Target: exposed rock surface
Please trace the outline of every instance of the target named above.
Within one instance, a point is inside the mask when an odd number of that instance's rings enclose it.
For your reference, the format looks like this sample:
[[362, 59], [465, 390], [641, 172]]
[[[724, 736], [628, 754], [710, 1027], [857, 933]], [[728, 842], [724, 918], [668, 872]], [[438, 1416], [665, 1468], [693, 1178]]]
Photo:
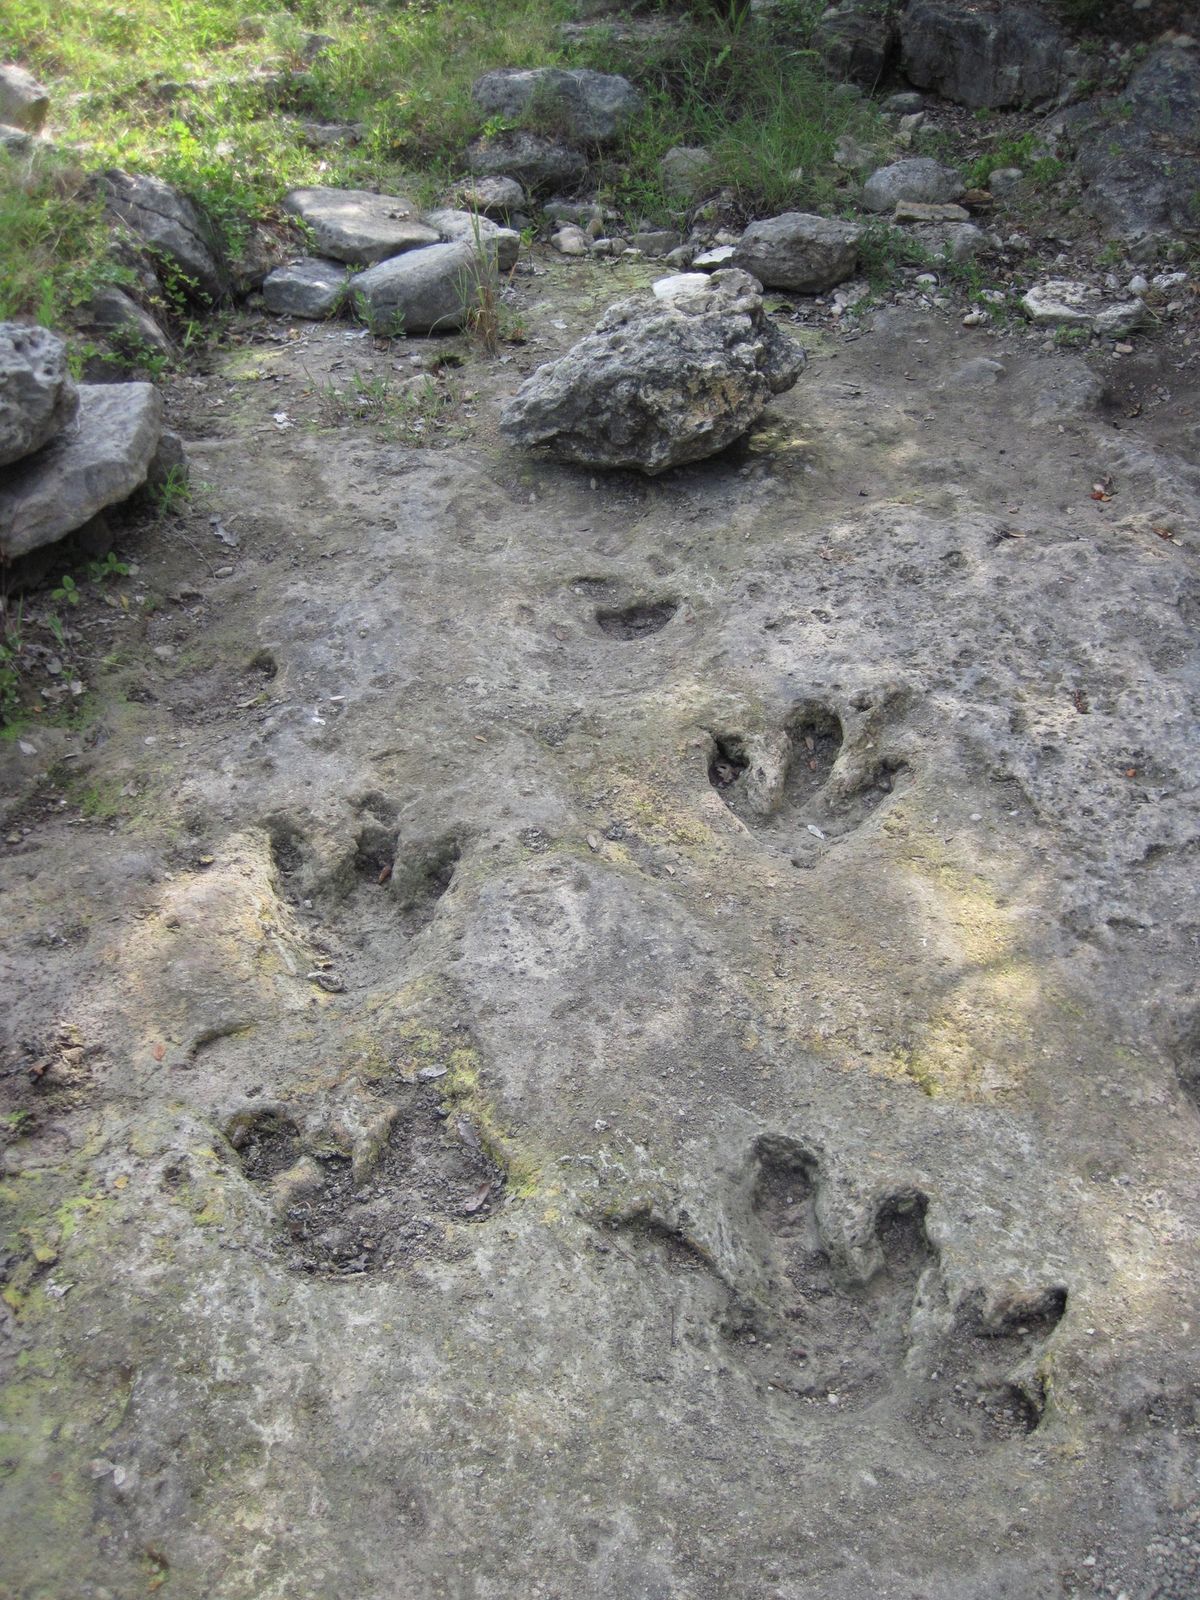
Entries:
[[587, 143], [608, 143], [616, 137], [642, 107], [642, 96], [626, 78], [585, 69], [564, 69], [546, 67], [529, 69], [501, 68], [483, 75], [473, 86], [472, 97], [483, 114], [517, 120], [532, 112], [551, 121], [569, 139]]
[[899, 201], [912, 201], [939, 204], [955, 201], [964, 191], [964, 182], [956, 170], [927, 157], [913, 157], [898, 161], [873, 172], [864, 185], [862, 203], [865, 209], [878, 213], [892, 211]]
[[812, 45], [830, 75], [847, 79], [870, 91], [884, 78], [897, 50], [896, 0], [844, 0], [841, 4], [829, 8], [819, 19], [813, 32]]
[[165, 355], [171, 354], [173, 348], [171, 340], [154, 317], [121, 289], [113, 285], [105, 285], [94, 294], [88, 306], [88, 319], [93, 326], [117, 338], [131, 354], [149, 352]]
[[481, 178], [461, 186], [448, 197], [446, 205], [479, 213], [494, 219], [500, 218], [507, 219], [510, 214], [522, 211], [527, 203], [527, 197], [521, 184], [512, 178], [501, 175]]
[[0, 149], [12, 154], [20, 154], [26, 152], [31, 146], [33, 137], [29, 132], [0, 122]]
[[38, 450], [72, 422], [78, 409], [78, 393], [68, 369], [66, 348], [61, 340], [44, 328], [5, 322], [0, 324], [0, 469]]
[[669, 292], [629, 298], [610, 308], [595, 330], [560, 359], [537, 370], [502, 410], [501, 429], [518, 445], [544, 447], [557, 459], [593, 466], [636, 468], [650, 475], [713, 454], [746, 433], [772, 397], [795, 384], [804, 363], [803, 351], [778, 331], [763, 311], [758, 285], [741, 271], [727, 270], [713, 275], [691, 274], [669, 280]]
[[481, 252], [472, 240], [440, 243], [382, 261], [351, 279], [349, 300], [361, 318], [385, 332], [425, 333], [450, 331], [463, 326], [478, 301], [481, 287], [495, 281], [497, 269], [494, 251], [486, 247]]
[[346, 264], [312, 257], [291, 262], [272, 271], [264, 281], [262, 289], [265, 308], [276, 315], [320, 319], [336, 314], [346, 300], [350, 275]]
[[675, 146], [668, 150], [659, 162], [659, 175], [665, 191], [678, 199], [692, 199], [703, 193], [711, 184], [715, 170], [715, 160], [710, 150], [702, 146]]
[[451, 208], [441, 208], [425, 214], [422, 219], [444, 242], [460, 242], [475, 246], [493, 256], [501, 272], [510, 272], [517, 262], [520, 250], [521, 236], [515, 229], [502, 226], [487, 217], [468, 211]]
[[163, 406], [158, 391], [149, 383], [79, 386], [79, 410], [75, 424], [35, 455], [5, 469], [0, 480], [0, 557], [9, 561], [66, 536], [107, 507], [125, 500], [144, 483], [162, 433]]
[[41, 130], [49, 110], [49, 93], [26, 69], [14, 64], [0, 65], [0, 124], [33, 133]]
[[467, 166], [476, 177], [510, 176], [530, 192], [551, 187], [569, 188], [582, 179], [587, 170], [586, 160], [582, 154], [561, 141], [522, 129], [516, 129], [478, 137], [467, 149]]
[[1149, 311], [1139, 298], [1120, 303], [1106, 300], [1103, 291], [1092, 283], [1050, 278], [1030, 288], [1020, 300], [1021, 308], [1033, 323], [1043, 325], [1086, 328], [1099, 334], [1121, 336], [1147, 324], [1151, 320]]
[[183, 279], [184, 285], [212, 303], [222, 299], [228, 289], [228, 277], [214, 230], [199, 208], [172, 186], [157, 178], [113, 169], [104, 174], [103, 186], [108, 212], [122, 223], [152, 252], [167, 261]]
[[962, 4], [962, 0], [910, 0], [901, 17], [901, 67], [911, 82], [968, 107], [1002, 107], [1046, 104], [1061, 98], [1083, 66], [1083, 57], [1071, 47], [1049, 8], [1019, 3]]
[[1194, 232], [1200, 229], [1196, 197], [1200, 192], [1200, 49], [1168, 44], [1157, 47], [1135, 71], [1116, 102], [1095, 102], [1066, 120], [1069, 136], [1078, 148], [1077, 168], [1085, 184], [1083, 203], [1087, 210], [1115, 233], [1135, 236], [1167, 231]]
[[310, 227], [319, 254], [354, 265], [367, 266], [438, 241], [438, 233], [420, 221], [413, 203], [403, 197], [332, 188], [309, 188], [292, 190], [284, 197], [283, 208]]
[[735, 249], [734, 265], [748, 272], [766, 286], [804, 293], [820, 293], [854, 275], [862, 229], [854, 224], [805, 213], [791, 212], [749, 225]]

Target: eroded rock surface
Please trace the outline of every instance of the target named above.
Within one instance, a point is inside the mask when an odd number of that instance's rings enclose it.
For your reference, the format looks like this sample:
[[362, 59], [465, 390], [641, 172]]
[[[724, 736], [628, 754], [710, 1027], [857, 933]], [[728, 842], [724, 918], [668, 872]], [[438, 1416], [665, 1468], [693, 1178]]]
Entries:
[[724, 270], [711, 275], [687, 274], [659, 282], [653, 295], [625, 300], [607, 311], [595, 331], [557, 361], [538, 369], [504, 408], [501, 426], [514, 443], [543, 449], [560, 460], [601, 467], [635, 467], [651, 475], [719, 451], [747, 432], [771, 398], [795, 384], [803, 365], [803, 351], [778, 331], [764, 312], [758, 284], [742, 271]]
[[368, 266], [439, 241], [437, 232], [421, 222], [412, 203], [405, 198], [360, 191], [325, 188], [308, 188], [289, 191], [282, 205], [310, 228], [319, 254], [353, 265]]
[[544, 67], [529, 69], [507, 68], [490, 71], [475, 82], [471, 94], [483, 114], [516, 120], [532, 111], [554, 119], [568, 138], [586, 143], [606, 143], [616, 138], [641, 108], [642, 96], [627, 78], [586, 69], [564, 69]]
[[228, 275], [215, 234], [208, 220], [194, 203], [166, 182], [145, 174], [129, 174], [116, 169], [104, 173], [103, 184], [107, 210], [128, 228], [140, 243], [164, 260], [180, 275], [181, 289], [214, 303], [228, 291]]
[[72, 422], [78, 409], [78, 392], [68, 370], [66, 346], [45, 328], [0, 322], [0, 468], [34, 452], [64, 430]]
[[804, 293], [821, 293], [852, 276], [856, 268], [862, 231], [857, 225], [804, 213], [788, 213], [752, 224], [746, 229], [734, 252], [733, 262], [768, 287], [782, 288]]

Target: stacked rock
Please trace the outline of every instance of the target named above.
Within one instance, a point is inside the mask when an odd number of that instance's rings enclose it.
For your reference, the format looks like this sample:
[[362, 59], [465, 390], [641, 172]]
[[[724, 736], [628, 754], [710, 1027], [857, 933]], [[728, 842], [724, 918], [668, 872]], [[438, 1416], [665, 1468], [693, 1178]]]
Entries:
[[65, 345], [46, 328], [0, 322], [0, 561], [6, 564], [83, 527], [105, 508], [118, 504], [144, 485], [165, 447], [181, 460], [181, 448], [174, 435], [164, 435], [162, 400], [152, 384], [76, 385], [70, 376]]

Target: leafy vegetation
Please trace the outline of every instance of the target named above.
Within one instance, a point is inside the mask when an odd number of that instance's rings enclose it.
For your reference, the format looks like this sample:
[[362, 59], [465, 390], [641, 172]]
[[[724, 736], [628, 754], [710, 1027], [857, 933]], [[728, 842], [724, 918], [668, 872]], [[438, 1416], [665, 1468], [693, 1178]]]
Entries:
[[[110, 166], [155, 173], [176, 185], [206, 209], [235, 261], [246, 246], [251, 219], [272, 218], [286, 189], [304, 183], [394, 188], [431, 200], [461, 168], [463, 148], [482, 125], [469, 91], [476, 76], [495, 66], [582, 65], [629, 74], [644, 91], [645, 111], [600, 169], [609, 197], [639, 221], [664, 220], [680, 207], [660, 187], [657, 162], [672, 144], [705, 144], [714, 155], [715, 177], [745, 211], [834, 202], [833, 144], [846, 131], [870, 140], [878, 124], [860, 96], [823, 78], [808, 45], [820, 6], [809, 0], [784, 0], [766, 25], [740, 0], [695, 0], [684, 34], [621, 36], [603, 28], [563, 34], [575, 12], [569, 0], [511, 0], [491, 8], [456, 0], [371, 4], [334, 0], [294, 0], [264, 16], [249, 17], [243, 0], [10, 0], [0, 15], [0, 59], [20, 60], [51, 88], [53, 142], [70, 157], [39, 148], [32, 156], [0, 155], [0, 318], [26, 314], [52, 326], [69, 326], [100, 283], [132, 284], [132, 272], [111, 258], [94, 173]], [[357, 137], [320, 146], [305, 139], [305, 120], [354, 124]], [[166, 316], [186, 325], [187, 284], [167, 285]], [[165, 360], [133, 349], [126, 363], [161, 368]]]

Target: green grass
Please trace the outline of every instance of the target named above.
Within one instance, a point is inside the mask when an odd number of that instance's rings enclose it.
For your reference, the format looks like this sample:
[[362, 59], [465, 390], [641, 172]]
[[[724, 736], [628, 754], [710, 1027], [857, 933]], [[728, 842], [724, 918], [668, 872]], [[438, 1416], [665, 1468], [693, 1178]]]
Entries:
[[[617, 149], [596, 158], [599, 183], [631, 220], [665, 220], [681, 211], [658, 184], [658, 160], [672, 144], [706, 144], [714, 153], [717, 179], [745, 215], [788, 208], [841, 208], [831, 149], [845, 131], [883, 148], [879, 120], [859, 95], [824, 79], [809, 48], [816, 0], [791, 0], [767, 23], [754, 20], [740, 0], [693, 0], [691, 30], [679, 41], [628, 44], [602, 32], [568, 46], [560, 29], [574, 14], [570, 0], [513, 0], [487, 7], [460, 0], [295, 0], [247, 27], [248, 0], [8, 0], [0, 12], [0, 58], [23, 62], [51, 89], [50, 139], [71, 154], [0, 159], [0, 317], [23, 315], [69, 330], [98, 283], [130, 279], [107, 255], [106, 235], [90, 174], [111, 166], [159, 174], [204, 206], [236, 258], [255, 219], [281, 222], [277, 204], [289, 186], [314, 183], [398, 189], [429, 201], [462, 169], [463, 149], [482, 124], [469, 95], [475, 77], [496, 65], [574, 64], [627, 73], [645, 93], [645, 111]], [[306, 119], [361, 123], [360, 143], [311, 150], [297, 134], [296, 121]], [[335, 42], [310, 61], [309, 32], [331, 35]], [[184, 305], [163, 312], [176, 325], [187, 317]]]

